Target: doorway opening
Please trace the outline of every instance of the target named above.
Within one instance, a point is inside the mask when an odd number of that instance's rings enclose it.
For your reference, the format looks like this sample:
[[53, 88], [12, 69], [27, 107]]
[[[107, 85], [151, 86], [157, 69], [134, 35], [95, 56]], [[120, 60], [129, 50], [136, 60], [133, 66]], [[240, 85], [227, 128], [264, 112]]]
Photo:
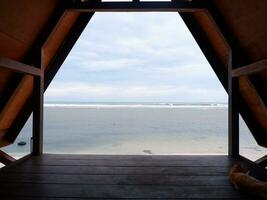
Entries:
[[45, 95], [44, 146], [45, 152], [58, 153], [80, 153], [151, 154], [227, 154], [227, 95], [209, 64], [185, 24], [177, 13], [155, 13], [96, 13], [93, 17], [74, 47], [54, 80], [49, 87]]

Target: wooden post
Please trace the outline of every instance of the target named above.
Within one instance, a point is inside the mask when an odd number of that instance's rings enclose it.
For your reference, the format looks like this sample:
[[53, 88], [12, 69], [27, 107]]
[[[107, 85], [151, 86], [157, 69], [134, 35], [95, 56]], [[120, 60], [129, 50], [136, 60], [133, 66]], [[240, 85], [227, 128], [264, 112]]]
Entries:
[[[32, 124], [33, 130], [33, 139], [32, 154], [36, 156], [41, 155], [43, 152], [43, 103], [44, 83], [44, 74], [42, 68], [41, 71], [42, 71], [40, 76], [34, 76], [33, 99], [33, 126]], [[38, 65], [40, 69], [41, 68], [42, 62], [41, 60], [42, 58], [41, 54], [40, 57], [38, 64], [37, 62], [37, 67]]]
[[238, 102], [239, 90], [238, 77], [234, 77], [232, 76], [233, 64], [233, 54], [232, 50], [229, 51], [228, 70], [228, 98], [229, 96], [228, 103], [228, 135], [228, 155], [234, 157], [240, 156], [239, 155], [239, 113]]

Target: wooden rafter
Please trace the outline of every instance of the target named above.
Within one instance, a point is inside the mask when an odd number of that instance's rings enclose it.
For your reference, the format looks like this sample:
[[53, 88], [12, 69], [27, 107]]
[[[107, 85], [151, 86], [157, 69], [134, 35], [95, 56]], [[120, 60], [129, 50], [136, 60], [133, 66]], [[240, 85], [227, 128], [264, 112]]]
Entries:
[[[233, 61], [233, 66], [237, 68], [243, 66], [244, 66], [248, 63], [249, 63], [248, 57], [246, 57], [246, 54], [241, 47], [234, 38], [232, 32], [229, 30], [227, 25], [222, 18], [220, 14], [215, 8], [212, 4], [210, 1], [211, 5], [208, 6], [208, 10], [218, 25], [218, 26], [225, 38], [227, 42], [231, 47], [234, 54]], [[266, 146], [267, 136], [265, 130], [262, 129], [257, 120], [253, 117], [254, 115], [253, 110], [249, 109], [244, 96], [240, 95], [240, 97], [238, 101], [239, 105], [239, 111], [244, 120], [248, 126], [248, 127], [259, 145], [264, 146]], [[253, 90], [255, 91], [249, 91], [257, 94], [254, 95], [258, 95], [257, 90]]]
[[[24, 57], [21, 62], [29, 65], [33, 65], [37, 61], [35, 60], [39, 60], [40, 55], [39, 51], [41, 48], [45, 43], [52, 32], [54, 28], [64, 13], [65, 11], [65, 3], [62, 2], [56, 9], [52, 15], [49, 19], [48, 22], [42, 30], [36, 39], [33, 43], [32, 46]], [[7, 110], [7, 106], [8, 106], [12, 103], [13, 99], [16, 95], [16, 94], [26, 80], [25, 79], [25, 74], [21, 74], [17, 73], [16, 76], [5, 90], [4, 95], [0, 99], [0, 115], [1, 117], [3, 111]], [[11, 133], [13, 134], [11, 135], [15, 134], [17, 133]]]
[[207, 37], [201, 29], [200, 25], [198, 24], [194, 18], [191, 13], [179, 13], [188, 28], [199, 46], [202, 51], [210, 64], [215, 74], [216, 74], [222, 85], [226, 91], [228, 90], [228, 86], [227, 71], [223, 64], [223, 63], [220, 62], [220, 59], [218, 59], [218, 56], [214, 50], [212, 45], [208, 42], [208, 38]]
[[[59, 21], [63, 15], [65, 11], [65, 4], [63, 3], [58, 6], [58, 7], [54, 12], [48, 21], [49, 21], [38, 36], [31, 47], [28, 52], [23, 59], [23, 63], [30, 65], [35, 65], [40, 59], [41, 54], [40, 50], [47, 40]], [[4, 146], [7, 143], [12, 143], [15, 139], [26, 122], [30, 115], [31, 114], [25, 113], [23, 112], [23, 108], [18, 114], [11, 126], [7, 131], [3, 138], [5, 141]], [[16, 98], [16, 94], [21, 91], [24, 82], [28, 80], [26, 76], [19, 74], [20, 75], [15, 82], [14, 87], [10, 87], [6, 97], [6, 101], [2, 101], [0, 107], [2, 107], [0, 118], [4, 115], [4, 112], [10, 112], [8, 111], [12, 104], [13, 99]], [[32, 108], [32, 105], [31, 99], [29, 99], [24, 106]], [[25, 120], [19, 120], [23, 118]]]
[[40, 76], [41, 74], [41, 70], [37, 68], [20, 62], [10, 59], [4, 57], [0, 57], [0, 67], [3, 67], [14, 71], [17, 72], [30, 75], [36, 76]]
[[240, 155], [238, 157], [238, 161], [248, 169], [249, 169], [250, 173], [250, 175], [258, 179], [263, 181], [267, 181], [267, 172], [266, 168], [258, 164], [256, 160], [256, 162], [254, 162]]
[[[267, 131], [267, 109], [265, 105], [260, 96], [256, 90], [256, 89], [252, 83], [247, 76], [241, 76], [243, 77], [239, 77], [238, 79], [240, 83], [240, 87], [239, 87], [242, 92], [241, 94], [244, 96], [247, 96], [246, 100], [247, 104], [253, 105], [254, 109], [254, 116], [257, 120], [260, 126], [263, 130]], [[242, 87], [241, 85], [242, 83]]]
[[[93, 13], [81, 13], [77, 20], [72, 27], [62, 43], [61, 47], [57, 51], [46, 69], [44, 73], [44, 90], [46, 89], [58, 70], [68, 54], [72, 48], [82, 32], [90, 20], [93, 15]], [[32, 97], [24, 106], [19, 113], [16, 118], [12, 125], [8, 131], [8, 132], [4, 137], [5, 141], [13, 142], [31, 114], [33, 109], [32, 105], [33, 99]]]
[[263, 167], [267, 167], [267, 155], [264, 156], [256, 160], [255, 163], [256, 163]]
[[233, 68], [232, 75], [233, 77], [237, 77], [246, 75], [250, 75], [263, 71], [261, 70], [266, 70], [267, 68], [267, 59], [265, 59], [260, 61], [259, 61], [251, 64], [234, 69]]
[[45, 71], [44, 84], [44, 88], [46, 89], [49, 85], [53, 79], [59, 69], [63, 63], [65, 59], [69, 53], [82, 32], [94, 14], [93, 12], [91, 13], [81, 13], [79, 17], [72, 27], [61, 46], [60, 47], [49, 64]]
[[156, 11], [163, 12], [178, 12], [176, 11], [183, 12], [191, 12], [200, 11], [204, 9], [205, 9], [205, 4], [201, 3], [201, 1], [194, 1], [176, 0], [168, 2], [164, 1], [145, 2], [134, 0], [136, 1], [128, 2], [115, 2], [117, 1], [111, 2], [89, 1], [76, 1], [68, 6], [68, 10], [73, 10], [81, 12], [158, 12]]
[[3, 165], [8, 165], [14, 162], [15, 160], [16, 162], [16, 159], [4, 152], [0, 150], [0, 163], [5, 164]]
[[[42, 47], [46, 42], [63, 15], [65, 11], [65, 3], [63, 3], [59, 5], [59, 6], [48, 20], [49, 22], [43, 29], [33, 44], [31, 49], [30, 49], [26, 55], [23, 60], [23, 63], [31, 64], [35, 64], [36, 66], [36, 63], [40, 62], [41, 55], [41, 51], [40, 50]], [[20, 111], [12, 125], [7, 132], [4, 137], [4, 140], [8, 142], [8, 143], [12, 143], [15, 139], [26, 122], [30, 115], [32, 111], [32, 104], [31, 97], [26, 103], [23, 107], [31, 108], [29, 112], [24, 112], [25, 110], [24, 108]], [[5, 115], [3, 113], [6, 109], [6, 107], [12, 104], [13, 97], [16, 98], [16, 94], [21, 88], [21, 84], [22, 86], [24, 81], [25, 83], [26, 77], [25, 76], [21, 76], [18, 80], [15, 88], [9, 88], [12, 90], [6, 99], [8, 100], [6, 101], [1, 102], [4, 104], [2, 111], [0, 115], [0, 119], [1, 119], [1, 115]]]

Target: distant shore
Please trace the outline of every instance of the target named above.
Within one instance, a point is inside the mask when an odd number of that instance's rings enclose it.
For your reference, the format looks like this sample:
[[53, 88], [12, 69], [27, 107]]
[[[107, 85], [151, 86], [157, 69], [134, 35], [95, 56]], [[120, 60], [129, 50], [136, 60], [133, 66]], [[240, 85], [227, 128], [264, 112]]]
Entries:
[[113, 103], [109, 102], [101, 103], [74, 103], [62, 103], [56, 102], [58, 103], [45, 103], [44, 106], [47, 107], [64, 107], [69, 108], [67, 107], [74, 108], [101, 108], [99, 107], [108, 108], [135, 108], [221, 108], [227, 108], [229, 104], [225, 103], [179, 103], [175, 102], [171, 103], [166, 103], [162, 102], [158, 103], [141, 103], [137, 102], [123, 103]]

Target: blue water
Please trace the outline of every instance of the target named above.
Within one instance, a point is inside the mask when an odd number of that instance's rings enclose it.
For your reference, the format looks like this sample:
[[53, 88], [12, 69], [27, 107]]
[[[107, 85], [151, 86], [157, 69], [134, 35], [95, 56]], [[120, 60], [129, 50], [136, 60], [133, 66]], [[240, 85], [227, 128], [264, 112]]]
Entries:
[[[44, 114], [44, 151], [51, 153], [96, 153], [129, 154], [218, 154], [227, 154], [227, 139], [228, 133], [227, 126], [227, 105], [220, 103], [190, 104], [180, 103], [112, 103], [85, 103], [81, 104], [67, 103], [50, 103], [45, 105]], [[240, 127], [241, 137], [240, 141], [241, 145], [241, 153], [254, 159], [262, 155], [266, 154], [266, 150], [258, 146], [241, 118]], [[16, 156], [20, 156], [30, 151], [31, 123], [30, 118], [15, 143], [11, 146], [4, 148], [4, 150]], [[18, 146], [17, 141], [27, 141], [27, 146]]]

